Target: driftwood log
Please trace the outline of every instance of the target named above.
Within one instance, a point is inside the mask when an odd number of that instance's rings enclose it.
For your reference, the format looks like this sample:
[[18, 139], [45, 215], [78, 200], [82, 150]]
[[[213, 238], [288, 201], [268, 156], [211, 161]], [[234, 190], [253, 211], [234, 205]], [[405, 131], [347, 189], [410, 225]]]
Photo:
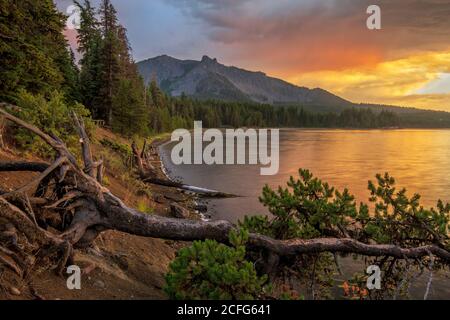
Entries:
[[[0, 171], [34, 171], [40, 173], [27, 184], [14, 191], [0, 194], [0, 263], [23, 277], [37, 261], [52, 262], [56, 269], [61, 272], [73, 256], [73, 248], [90, 246], [100, 233], [106, 230], [116, 230], [140, 236], [177, 240], [194, 240], [213, 239], [223, 243], [228, 243], [228, 233], [237, 227], [228, 221], [197, 221], [171, 218], [147, 214], [127, 206], [117, 197], [101, 184], [102, 164], [92, 158], [88, 136], [84, 128], [83, 120], [74, 115], [74, 122], [80, 136], [84, 168], [80, 167], [75, 157], [58, 137], [48, 135], [36, 127], [12, 115], [5, 110], [6, 104], [0, 104], [0, 116], [37, 135], [55, 150], [57, 156], [51, 164], [18, 162], [0, 163]], [[364, 243], [345, 236], [332, 238], [278, 240], [258, 234], [251, 233], [247, 245], [252, 250], [262, 250], [272, 257], [292, 257], [298, 255], [324, 252], [339, 253], [352, 253], [369, 256], [387, 256], [403, 259], [409, 258], [413, 259], [431, 255], [445, 263], [450, 265], [450, 252], [446, 249], [434, 244], [419, 247], [405, 248], [393, 245], [370, 243]]]
[[160, 179], [157, 175], [154, 167], [151, 163], [147, 148], [147, 141], [145, 140], [142, 150], [140, 152], [135, 142], [133, 142], [131, 146], [133, 154], [134, 159], [140, 179], [145, 183], [152, 184], [179, 189], [194, 193], [199, 197], [208, 198], [229, 198], [238, 197], [238, 195], [223, 192], [200, 187], [193, 186], [186, 184], [170, 180], [166, 177]]

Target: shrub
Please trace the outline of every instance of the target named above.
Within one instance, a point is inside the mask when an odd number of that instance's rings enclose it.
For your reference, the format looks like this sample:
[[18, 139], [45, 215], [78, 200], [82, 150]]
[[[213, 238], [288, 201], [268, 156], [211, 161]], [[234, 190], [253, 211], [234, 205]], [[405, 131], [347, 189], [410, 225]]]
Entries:
[[127, 159], [133, 156], [132, 150], [131, 147], [125, 144], [105, 138], [103, 138], [100, 142], [103, 146], [107, 147], [118, 153], [123, 157]]
[[361, 214], [367, 212], [367, 206], [362, 205], [358, 208], [354, 199], [347, 189], [340, 192], [321, 180], [313, 176], [311, 172], [307, 170], [299, 169], [299, 180], [291, 176], [286, 188], [279, 187], [276, 191], [266, 185], [259, 200], [271, 213], [273, 217], [259, 216], [247, 217], [240, 224], [251, 231], [265, 234], [278, 239], [304, 238], [308, 239], [325, 236], [329, 230], [334, 228], [341, 229], [348, 227], [351, 221]]
[[[420, 204], [420, 195], [407, 196], [406, 189], [396, 187], [395, 179], [388, 174], [376, 175], [376, 182], [369, 181], [368, 186], [370, 193], [370, 205], [362, 203], [357, 205], [354, 197], [346, 188], [341, 192], [312, 175], [310, 171], [300, 169], [298, 180], [291, 176], [286, 188], [280, 187], [275, 191], [266, 185], [260, 199], [272, 215], [245, 217], [240, 226], [251, 232], [261, 233], [277, 239], [336, 237], [349, 237], [364, 243], [392, 244], [407, 248], [414, 248], [438, 243], [442, 248], [450, 248], [448, 234], [450, 227], [450, 205], [439, 200], [436, 207], [427, 209]], [[347, 292], [347, 296], [355, 296], [362, 299], [376, 299], [390, 297], [399, 294], [407, 297], [407, 290], [401, 292], [396, 288], [409, 287], [407, 283], [414, 272], [430, 265], [430, 258], [410, 259], [403, 260], [386, 256], [372, 257], [363, 257], [355, 255], [355, 259], [361, 259], [365, 265], [378, 265], [383, 273], [382, 289], [368, 292], [359, 290], [367, 277], [364, 268], [362, 273], [356, 273], [350, 282], [355, 289], [352, 295]], [[337, 256], [325, 252], [319, 254], [299, 255], [289, 269], [295, 271], [293, 275], [306, 285], [316, 284], [316, 290], [311, 290], [313, 298], [327, 298], [334, 283], [334, 276], [338, 270]], [[445, 264], [434, 262], [433, 270], [443, 269]]]
[[[93, 128], [93, 124], [89, 119], [90, 113], [84, 106], [78, 103], [71, 105], [67, 103], [64, 95], [58, 91], [54, 91], [48, 99], [42, 95], [34, 95], [22, 90], [18, 96], [17, 103], [20, 107], [21, 111], [16, 113], [16, 115], [39, 128], [42, 128], [47, 134], [59, 136], [67, 145], [70, 151], [79, 154], [79, 139], [70, 113], [74, 112], [80, 117], [85, 118], [85, 124], [88, 132]], [[42, 156], [48, 156], [52, 154], [52, 149], [44, 142], [40, 138], [26, 130], [20, 128], [15, 131], [15, 138], [22, 148]]]
[[245, 244], [248, 238], [248, 233], [242, 229], [238, 232], [231, 232], [229, 236], [231, 246], [220, 244], [213, 240], [200, 241], [196, 241], [189, 247], [179, 250], [177, 258], [169, 265], [169, 272], [166, 276], [166, 285], [164, 289], [171, 299], [255, 299], [261, 297], [264, 291], [264, 284], [267, 280], [266, 276], [259, 277], [252, 263], [245, 260], [246, 251]]

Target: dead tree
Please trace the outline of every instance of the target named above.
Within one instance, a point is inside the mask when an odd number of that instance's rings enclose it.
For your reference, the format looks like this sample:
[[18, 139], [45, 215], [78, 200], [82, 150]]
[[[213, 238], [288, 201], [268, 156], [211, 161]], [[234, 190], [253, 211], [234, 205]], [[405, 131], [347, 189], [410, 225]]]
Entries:
[[[38, 176], [17, 190], [0, 195], [0, 263], [22, 277], [38, 262], [61, 271], [71, 258], [74, 249], [89, 246], [104, 230], [116, 230], [139, 236], [187, 241], [209, 239], [227, 243], [229, 232], [237, 227], [228, 221], [197, 221], [171, 218], [147, 214], [127, 206], [100, 183], [101, 179], [101, 163], [94, 161], [90, 150], [89, 139], [84, 129], [83, 121], [74, 116], [74, 122], [77, 127], [80, 138], [84, 167], [80, 166], [76, 158], [58, 137], [48, 135], [36, 127], [6, 112], [0, 105], [0, 113], [6, 119], [42, 138], [56, 153], [55, 160], [50, 164], [37, 164], [21, 162], [13, 163], [0, 163], [0, 171], [34, 171], [39, 172]], [[431, 255], [446, 264], [450, 264], [450, 252], [445, 247], [434, 244], [404, 248], [394, 245], [370, 243], [364, 243], [348, 237], [280, 240], [254, 233], [249, 235], [248, 250], [263, 250], [271, 257], [294, 257], [298, 255], [325, 252], [352, 253], [369, 256], [388, 256], [400, 259], [413, 259]]]

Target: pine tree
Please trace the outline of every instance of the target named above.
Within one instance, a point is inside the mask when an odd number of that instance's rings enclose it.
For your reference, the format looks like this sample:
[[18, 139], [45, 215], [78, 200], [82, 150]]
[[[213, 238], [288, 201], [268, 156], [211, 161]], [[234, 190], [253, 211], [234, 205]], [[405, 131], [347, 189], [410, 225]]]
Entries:
[[81, 68], [80, 73], [80, 90], [81, 100], [91, 111], [94, 117], [95, 118], [99, 118], [99, 112], [94, 102], [99, 91], [101, 78], [100, 80], [100, 48], [102, 39], [99, 28], [99, 23], [96, 17], [96, 13], [89, 0], [85, 0], [83, 4], [75, 2], [80, 10], [81, 23], [80, 28], [78, 31], [78, 49], [82, 57], [80, 61]]
[[162, 108], [167, 107], [166, 102], [166, 100], [164, 94], [158, 85], [155, 78], [153, 78], [149, 86], [149, 90], [155, 107], [160, 108]]
[[0, 99], [8, 101], [14, 101], [20, 89], [24, 89], [32, 93], [47, 94], [54, 90], [61, 90], [75, 98], [77, 89], [77, 72], [70, 54], [67, 43], [62, 33], [65, 25], [66, 17], [58, 12], [52, 0], [20, 1], [0, 0], [0, 53], [2, 60], [0, 67], [0, 72], [2, 79], [0, 83]]
[[147, 131], [148, 123], [148, 109], [146, 105], [146, 93], [143, 81], [132, 58], [130, 45], [127, 36], [126, 29], [118, 23], [117, 12], [109, 0], [103, 0], [98, 11], [100, 19], [96, 19], [95, 10], [88, 0], [82, 5], [78, 4], [81, 10], [81, 28], [79, 32], [79, 38], [80, 51], [83, 55], [81, 62], [81, 69], [82, 89], [85, 102], [93, 111], [95, 117], [103, 120], [115, 130], [127, 135], [134, 134], [142, 134]]
[[113, 108], [112, 104], [114, 91], [118, 87], [120, 66], [119, 61], [119, 45], [118, 32], [119, 28], [117, 20], [117, 12], [109, 0], [103, 0], [101, 3], [99, 12], [100, 16], [100, 28], [102, 35], [102, 40], [100, 48], [100, 75], [101, 83], [97, 97], [94, 100], [94, 104], [97, 108], [100, 117], [105, 120], [108, 125], [111, 125], [113, 120]]
[[114, 131], [115, 131], [127, 136], [131, 136], [135, 134], [139, 135], [143, 135], [147, 132], [146, 110], [143, 104], [143, 92], [136, 83], [129, 79], [120, 79], [117, 91], [113, 97], [113, 120], [112, 124]]
[[148, 117], [147, 115], [148, 109], [145, 103], [146, 92], [144, 82], [142, 78], [139, 74], [136, 65], [131, 56], [131, 48], [127, 37], [126, 30], [123, 26], [118, 26], [118, 50], [119, 72], [120, 77], [118, 89], [113, 96], [113, 129], [127, 135], [137, 134], [142, 135], [148, 132]]

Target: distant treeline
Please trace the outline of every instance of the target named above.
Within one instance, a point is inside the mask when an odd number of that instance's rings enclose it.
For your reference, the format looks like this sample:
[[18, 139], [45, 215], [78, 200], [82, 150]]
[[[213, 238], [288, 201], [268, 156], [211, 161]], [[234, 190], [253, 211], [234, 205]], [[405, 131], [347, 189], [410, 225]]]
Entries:
[[[212, 100], [200, 101], [183, 96], [175, 98], [163, 94], [164, 99], [157, 99], [164, 104], [153, 104], [154, 109], [151, 115], [151, 128], [156, 132], [166, 132], [180, 127], [191, 128], [194, 120], [202, 120], [204, 127], [306, 127], [374, 128], [398, 127], [401, 122], [399, 116], [395, 113], [388, 111], [375, 112], [369, 109], [362, 109], [352, 108], [346, 109], [339, 113], [323, 113], [307, 111], [301, 106], [279, 106], [265, 105], [248, 102], [228, 102]], [[151, 87], [157, 86], [153, 81]]]
[[177, 128], [192, 128], [194, 120], [202, 120], [204, 127], [291, 127], [324, 128], [391, 128], [395, 127], [414, 128], [450, 128], [450, 113], [415, 109], [405, 109], [395, 108], [396, 112], [383, 109], [356, 106], [330, 112], [320, 112], [320, 106], [277, 106], [247, 102], [230, 102], [214, 100], [201, 100], [193, 99], [184, 95], [180, 97], [170, 97], [160, 90], [154, 80], [149, 87], [147, 101], [150, 101], [151, 110], [149, 114], [151, 120], [149, 124], [152, 132], [157, 133], [170, 131]]

